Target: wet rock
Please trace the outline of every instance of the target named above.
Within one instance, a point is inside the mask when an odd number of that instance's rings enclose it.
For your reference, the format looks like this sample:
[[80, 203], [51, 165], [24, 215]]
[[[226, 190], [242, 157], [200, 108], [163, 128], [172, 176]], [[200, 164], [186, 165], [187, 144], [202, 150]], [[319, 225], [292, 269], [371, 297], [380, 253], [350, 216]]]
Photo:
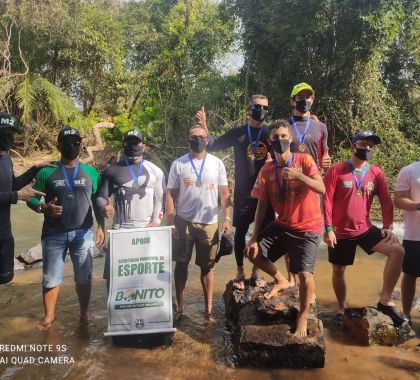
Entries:
[[366, 307], [364, 308], [350, 308], [345, 310], [343, 321], [343, 327], [349, 331], [358, 341], [367, 346], [376, 344], [388, 346], [397, 345], [415, 337], [415, 333], [407, 321], [398, 327], [395, 326], [391, 318], [372, 307]]
[[38, 261], [42, 260], [42, 247], [41, 243], [38, 243], [37, 245], [21, 253], [20, 254], [17, 258], [21, 263], [28, 265], [30, 265]]
[[[21, 253], [16, 257], [17, 261], [15, 264], [15, 269], [33, 268], [38, 267], [42, 260], [42, 244], [38, 243], [37, 245]], [[93, 251], [93, 258], [102, 257], [105, 255], [102, 249], [97, 248], [99, 247], [94, 246]], [[70, 258], [68, 253], [65, 261], [69, 261]]]
[[16, 259], [14, 259], [14, 271], [25, 269], [25, 265], [21, 262]]
[[239, 365], [262, 367], [324, 368], [325, 359], [325, 346], [322, 322], [316, 317], [316, 307], [314, 303], [308, 321], [308, 336], [304, 338], [297, 338], [293, 334], [299, 309], [298, 287], [293, 287], [269, 300], [264, 299], [263, 294], [270, 289], [271, 284], [264, 288], [255, 288], [250, 281], [246, 281], [246, 286], [243, 291], [237, 290], [233, 287], [233, 283], [231, 280], [226, 286], [224, 294], [225, 309], [228, 323], [233, 333], [233, 340], [238, 359]]

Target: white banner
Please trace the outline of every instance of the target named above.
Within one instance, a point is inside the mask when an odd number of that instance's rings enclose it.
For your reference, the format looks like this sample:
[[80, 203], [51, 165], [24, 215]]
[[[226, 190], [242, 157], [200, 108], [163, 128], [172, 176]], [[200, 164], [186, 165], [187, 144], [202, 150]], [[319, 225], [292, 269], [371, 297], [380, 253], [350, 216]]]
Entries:
[[155, 228], [147, 228], [110, 230], [110, 287], [108, 299], [108, 331], [104, 334], [108, 336], [174, 332], [173, 324], [172, 305], [172, 250], [171, 227], [157, 227]]

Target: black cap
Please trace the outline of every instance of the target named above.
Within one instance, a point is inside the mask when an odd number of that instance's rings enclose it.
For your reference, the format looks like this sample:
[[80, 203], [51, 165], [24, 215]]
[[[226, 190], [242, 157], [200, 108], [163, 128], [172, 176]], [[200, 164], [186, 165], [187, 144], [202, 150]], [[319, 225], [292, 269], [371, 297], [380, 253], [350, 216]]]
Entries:
[[142, 142], [144, 142], [143, 136], [141, 132], [133, 129], [128, 131], [124, 134], [123, 141], [131, 137], [134, 137], [138, 139]]
[[74, 128], [70, 127], [65, 127], [61, 129], [58, 135], [58, 141], [59, 143], [65, 139], [69, 137], [75, 137], [79, 139], [80, 140], [82, 140], [82, 138], [78, 130]]
[[352, 144], [353, 144], [358, 141], [364, 139], [369, 139], [373, 140], [376, 145], [381, 143], [381, 140], [379, 136], [370, 131], [362, 131], [360, 132], [359, 132], [354, 136], [352, 140]]
[[219, 262], [220, 258], [223, 256], [232, 254], [234, 245], [234, 241], [233, 234], [231, 233], [226, 233], [228, 234], [223, 233], [221, 237], [218, 251], [215, 260], [216, 263]]
[[0, 129], [13, 129], [15, 132], [19, 132], [19, 124], [16, 118], [15, 118], [7, 113], [1, 112], [0, 113]]

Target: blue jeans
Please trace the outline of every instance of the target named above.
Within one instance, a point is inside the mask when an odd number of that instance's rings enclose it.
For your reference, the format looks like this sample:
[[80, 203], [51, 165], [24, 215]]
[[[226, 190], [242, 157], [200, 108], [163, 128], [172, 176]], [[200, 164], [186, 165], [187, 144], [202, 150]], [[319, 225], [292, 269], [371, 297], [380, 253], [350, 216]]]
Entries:
[[93, 256], [92, 257], [94, 243], [93, 238], [93, 233], [91, 229], [81, 229], [67, 232], [50, 234], [43, 237], [42, 241], [43, 257], [43, 268], [42, 285], [46, 288], [54, 288], [62, 282], [62, 276], [64, 268], [64, 264], [67, 252], [69, 249], [74, 271], [74, 281], [79, 284], [86, 284], [90, 282], [92, 278]]

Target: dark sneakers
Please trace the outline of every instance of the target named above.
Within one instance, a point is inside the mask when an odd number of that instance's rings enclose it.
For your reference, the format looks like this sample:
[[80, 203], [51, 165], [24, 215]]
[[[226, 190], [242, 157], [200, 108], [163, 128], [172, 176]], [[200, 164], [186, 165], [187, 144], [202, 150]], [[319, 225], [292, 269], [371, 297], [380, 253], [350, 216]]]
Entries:
[[401, 325], [405, 322], [409, 321], [409, 320], [405, 315], [404, 313], [403, 313], [394, 306], [390, 306], [384, 305], [379, 302], [378, 301], [377, 308], [378, 310], [384, 314], [388, 315], [393, 321], [395, 326], [399, 327]]

